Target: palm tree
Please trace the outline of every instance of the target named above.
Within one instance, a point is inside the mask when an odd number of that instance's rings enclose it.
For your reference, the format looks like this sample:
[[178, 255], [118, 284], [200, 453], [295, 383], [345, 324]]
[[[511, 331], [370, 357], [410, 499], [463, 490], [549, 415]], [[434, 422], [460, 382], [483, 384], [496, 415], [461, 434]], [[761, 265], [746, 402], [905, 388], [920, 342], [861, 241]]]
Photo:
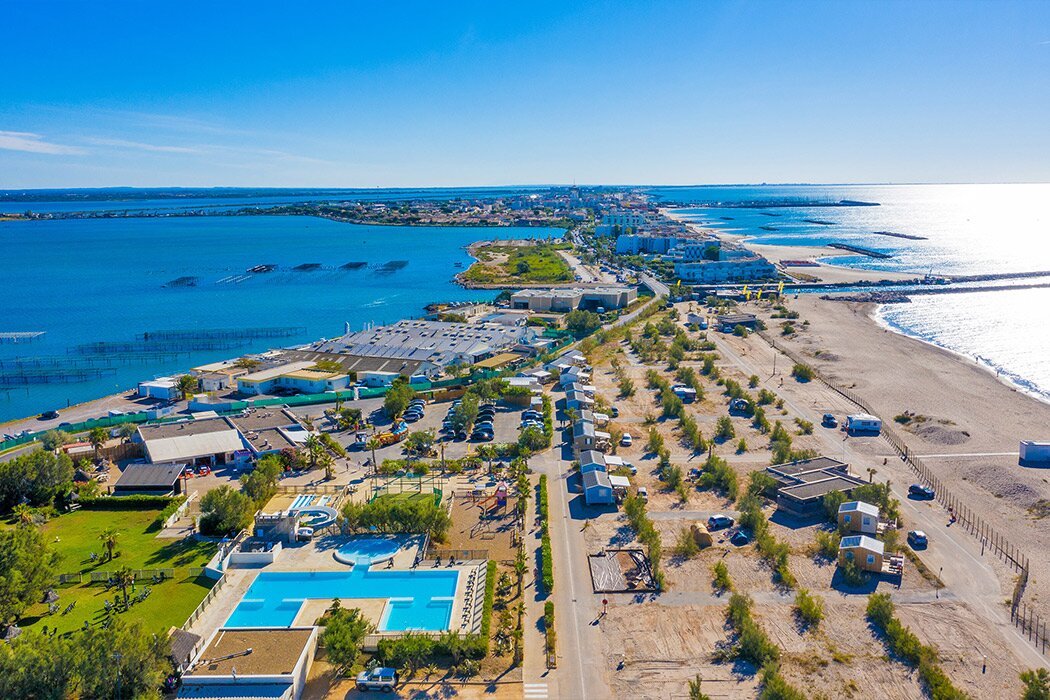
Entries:
[[192, 375], [186, 374], [180, 376], [176, 381], [176, 387], [183, 399], [188, 398], [191, 394], [197, 390], [199, 386], [199, 382], [198, 378]]
[[128, 610], [128, 594], [127, 589], [134, 584], [135, 579], [133, 571], [125, 565], [115, 573], [114, 578], [117, 586], [121, 589], [123, 597], [124, 609]]
[[373, 470], [378, 470], [378, 465], [376, 457], [376, 450], [383, 446], [382, 442], [377, 437], [373, 436], [366, 443], [365, 447], [371, 451], [372, 457]]
[[95, 451], [95, 455], [96, 459], [99, 459], [101, 455], [101, 449], [109, 437], [105, 428], [99, 427], [94, 427], [89, 432], [88, 438]]
[[12, 514], [20, 524], [26, 525], [34, 523], [34, 516], [32, 508], [27, 503], [20, 503], [13, 508]]
[[333, 479], [333, 471], [334, 459], [331, 454], [327, 452], [323, 452], [320, 456], [319, 460], [321, 465], [325, 471], [325, 481]]
[[103, 543], [107, 551], [107, 561], [111, 561], [113, 558], [113, 552], [116, 546], [119, 536], [119, 532], [113, 528], [108, 528], [99, 535], [99, 538]]
[[306, 440], [304, 444], [308, 452], [310, 461], [311, 468], [317, 468], [319, 460], [324, 451], [324, 447], [319, 437], [315, 434], [311, 434]]
[[524, 547], [523, 546], [518, 549], [514, 566], [517, 577], [518, 589], [518, 596], [520, 597], [523, 592], [523, 582], [527, 569], [527, 560]]
[[491, 477], [492, 471], [492, 460], [496, 455], [496, 451], [494, 447], [490, 445], [481, 445], [476, 448], [476, 453], [479, 458], [486, 459], [488, 463], [488, 472]]

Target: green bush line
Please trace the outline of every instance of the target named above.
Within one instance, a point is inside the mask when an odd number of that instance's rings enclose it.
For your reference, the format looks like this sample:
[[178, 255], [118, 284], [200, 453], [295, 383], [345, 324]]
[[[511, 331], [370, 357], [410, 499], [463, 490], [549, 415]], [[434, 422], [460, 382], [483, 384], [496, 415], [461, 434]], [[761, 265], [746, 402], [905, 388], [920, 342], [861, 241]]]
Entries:
[[916, 635], [895, 616], [893, 604], [888, 594], [876, 594], [869, 595], [866, 616], [876, 630], [882, 635], [889, 650], [909, 667], [917, 667], [920, 680], [925, 686], [932, 700], [966, 700], [969, 696], [953, 685], [948, 677], [940, 667], [936, 649], [931, 646], [922, 644]]
[[151, 525], [151, 529], [159, 529], [163, 528], [164, 524], [182, 505], [187, 500], [187, 496], [183, 495], [179, 495], [172, 499], [170, 503], [160, 512]]
[[130, 495], [128, 496], [114, 496], [82, 497], [78, 502], [81, 507], [86, 510], [140, 510], [165, 509], [180, 498], [185, 499], [184, 496], [177, 497], [149, 495]]
[[495, 593], [497, 578], [497, 563], [490, 559], [487, 564], [486, 574], [485, 595], [483, 606], [483, 610], [481, 628], [481, 634], [484, 640], [486, 656], [488, 652], [491, 624], [491, 619], [494, 605]]
[[541, 475], [539, 481], [539, 491], [538, 502], [541, 532], [541, 578], [543, 586], [548, 593], [553, 591], [554, 584], [552, 547], [549, 532], [549, 501], [546, 475]]
[[555, 629], [555, 612], [553, 602], [549, 600], [544, 603], [544, 621], [545, 647], [548, 654], [555, 653], [556, 638]]

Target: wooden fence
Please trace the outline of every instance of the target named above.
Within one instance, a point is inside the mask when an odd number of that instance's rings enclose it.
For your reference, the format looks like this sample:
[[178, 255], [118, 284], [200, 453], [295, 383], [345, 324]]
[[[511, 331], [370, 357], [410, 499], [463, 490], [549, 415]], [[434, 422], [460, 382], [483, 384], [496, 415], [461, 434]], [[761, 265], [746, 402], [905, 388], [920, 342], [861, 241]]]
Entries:
[[[882, 435], [904, 461], [924, 483], [934, 489], [936, 499], [954, 514], [957, 525], [964, 528], [982, 544], [982, 556], [988, 549], [1020, 574], [1015, 585], [1011, 601], [1011, 620], [1042, 653], [1046, 654], [1045, 622], [1022, 601], [1029, 577], [1029, 557], [995, 529], [951, 491], [937, 475], [919, 458], [910, 454], [909, 446], [897, 432], [883, 422]], [[869, 414], [876, 415], [870, 405], [854, 393], [836, 385], [814, 369], [814, 374], [817, 380]], [[774, 339], [759, 331], [760, 337], [795, 363], [807, 364], [804, 360], [782, 346], [778, 347]]]
[[226, 577], [224, 573], [216, 582], [205, 597], [197, 607], [190, 615], [182, 626], [183, 631], [189, 631], [192, 625], [203, 613], [219, 592], [225, 583]]

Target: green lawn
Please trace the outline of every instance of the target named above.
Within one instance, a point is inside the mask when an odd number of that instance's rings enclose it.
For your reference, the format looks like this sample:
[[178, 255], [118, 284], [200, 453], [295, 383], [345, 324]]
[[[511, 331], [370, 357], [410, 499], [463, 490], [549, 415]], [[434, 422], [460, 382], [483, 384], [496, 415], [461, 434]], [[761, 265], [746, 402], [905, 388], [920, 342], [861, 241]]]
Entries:
[[[480, 262], [474, 264], [464, 273], [464, 278], [472, 282], [489, 284], [512, 283], [536, 283], [572, 281], [574, 277], [572, 270], [562, 256], [558, 254], [556, 247], [550, 244], [541, 243], [536, 245], [516, 246], [486, 246], [477, 249], [476, 253]], [[501, 263], [495, 263], [496, 255], [508, 257]]]
[[[42, 527], [42, 532], [61, 557], [56, 570], [60, 573], [82, 573], [83, 583], [57, 586], [60, 611], [75, 600], [75, 609], [67, 614], [47, 615], [47, 605], [37, 603], [28, 610], [20, 624], [24, 627], [47, 625], [49, 629], [56, 626], [62, 632], [80, 628], [86, 620], [96, 624], [103, 619], [104, 602], [118, 596], [118, 589], [106, 590], [104, 583], [89, 583], [90, 572], [112, 571], [125, 566], [134, 569], [175, 569], [175, 578], [154, 586], [148, 579], [139, 582], [136, 591], [146, 584], [152, 587], [151, 595], [121, 615], [143, 619], [150, 626], [165, 632], [170, 626], [181, 626], [207, 593], [213, 582], [205, 577], [191, 575], [190, 569], [204, 566], [216, 550], [213, 543], [190, 540], [158, 539], [151, 526], [160, 510], [96, 511], [81, 510], [52, 519]], [[99, 535], [111, 526], [120, 532], [114, 559], [108, 563]], [[90, 557], [93, 552], [100, 556], [94, 563]]]

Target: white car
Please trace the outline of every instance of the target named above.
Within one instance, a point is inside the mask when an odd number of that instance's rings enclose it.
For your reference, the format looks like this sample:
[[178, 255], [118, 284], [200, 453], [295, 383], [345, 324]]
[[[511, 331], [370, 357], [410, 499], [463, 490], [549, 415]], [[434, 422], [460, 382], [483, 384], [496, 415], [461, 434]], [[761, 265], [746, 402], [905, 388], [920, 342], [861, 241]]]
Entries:
[[624, 433], [620, 441], [620, 446], [628, 447], [632, 445], [633, 441], [632, 436], [628, 433]]
[[643, 486], [638, 488], [637, 494], [642, 500], [647, 502], [649, 498], [648, 493], [647, 487]]

